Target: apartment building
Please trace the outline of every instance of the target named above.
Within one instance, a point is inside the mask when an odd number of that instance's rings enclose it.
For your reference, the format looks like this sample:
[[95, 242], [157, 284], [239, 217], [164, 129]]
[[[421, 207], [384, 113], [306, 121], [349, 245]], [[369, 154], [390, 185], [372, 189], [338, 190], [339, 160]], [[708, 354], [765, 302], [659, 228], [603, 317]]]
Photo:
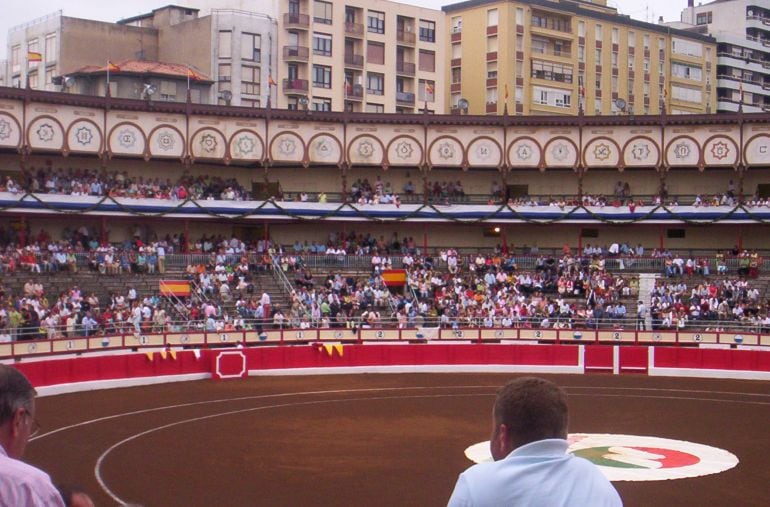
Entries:
[[689, 0], [688, 5], [682, 12], [679, 26], [711, 35], [717, 42], [717, 112], [737, 111], [740, 106], [744, 112], [770, 111], [770, 0], [721, 0], [695, 6], [693, 0]]
[[[13, 29], [9, 34], [9, 48], [8, 81], [10, 86], [29, 86], [34, 89], [101, 95], [106, 94], [106, 71], [108, 61], [125, 68], [113, 70], [110, 82], [110, 92], [113, 97], [136, 98], [142, 95], [143, 84], [153, 84], [159, 91], [153, 100], [186, 101], [187, 80], [184, 71], [180, 77], [176, 71], [180, 66], [191, 69], [192, 81], [189, 85], [193, 102], [229, 104], [252, 107], [264, 106], [270, 91], [268, 84], [277, 25], [274, 17], [260, 13], [225, 9], [208, 11], [207, 16], [201, 16], [198, 9], [169, 5], [145, 14], [111, 23], [68, 17], [58, 12]], [[28, 61], [29, 52], [41, 54], [41, 62]], [[63, 86], [60, 77], [73, 77]], [[164, 69], [160, 74], [146, 69]]]
[[447, 87], [450, 109], [475, 114], [501, 114], [505, 111], [518, 115], [556, 114], [575, 115], [580, 108], [588, 115], [633, 114], [659, 114], [665, 106], [666, 112], [676, 114], [716, 112], [716, 91], [715, 40], [709, 36], [661, 25], [642, 22], [620, 15], [603, 0], [589, 2], [576, 0], [471, 0], [442, 7], [447, 16], [448, 60], [449, 77]]
[[278, 69], [275, 81], [279, 91], [278, 107], [361, 112], [413, 113], [425, 109], [438, 113], [445, 112], [445, 88], [441, 86], [445, 72], [445, 39], [444, 16], [441, 11], [381, 0], [280, 0]]

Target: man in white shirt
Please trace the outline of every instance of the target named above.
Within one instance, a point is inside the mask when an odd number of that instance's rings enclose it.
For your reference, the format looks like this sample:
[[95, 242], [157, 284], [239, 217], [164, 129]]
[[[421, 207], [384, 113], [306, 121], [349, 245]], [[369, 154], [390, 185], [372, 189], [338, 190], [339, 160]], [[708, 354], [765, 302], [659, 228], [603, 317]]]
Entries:
[[64, 507], [64, 503], [59, 493], [52, 483], [48, 474], [32, 466], [20, 461], [30, 437], [35, 433], [37, 424], [35, 418], [35, 398], [36, 392], [26, 377], [16, 369], [10, 366], [0, 364], [0, 403], [0, 505], [35, 507]]
[[494, 462], [485, 462], [472, 466], [460, 475], [448, 504], [449, 507], [480, 506], [508, 506], [525, 505], [531, 507], [588, 506], [597, 507], [621, 507], [622, 502], [618, 493], [597, 467], [587, 460], [568, 453], [567, 431], [568, 413], [566, 395], [560, 388], [548, 380], [532, 377], [520, 377], [508, 383], [498, 391], [493, 411], [493, 430], [489, 446]]

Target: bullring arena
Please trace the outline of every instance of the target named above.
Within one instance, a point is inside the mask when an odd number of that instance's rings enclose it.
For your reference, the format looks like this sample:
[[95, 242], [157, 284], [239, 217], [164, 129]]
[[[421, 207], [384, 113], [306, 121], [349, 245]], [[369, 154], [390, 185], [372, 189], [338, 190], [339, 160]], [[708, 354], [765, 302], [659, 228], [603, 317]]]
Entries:
[[770, 415], [770, 318], [767, 301], [770, 272], [767, 235], [770, 116], [763, 114], [557, 118], [329, 113], [161, 103], [2, 88], [0, 92], [0, 264], [3, 307], [0, 316], [0, 359], [23, 370], [39, 391], [37, 415], [43, 431], [31, 440], [24, 459], [48, 471], [56, 483], [81, 484], [100, 505], [444, 505], [459, 473], [484, 455], [494, 390], [514, 375], [533, 374], [551, 377], [570, 395], [572, 451], [595, 462], [611, 478], [627, 505], [765, 505], [768, 493], [766, 422]]

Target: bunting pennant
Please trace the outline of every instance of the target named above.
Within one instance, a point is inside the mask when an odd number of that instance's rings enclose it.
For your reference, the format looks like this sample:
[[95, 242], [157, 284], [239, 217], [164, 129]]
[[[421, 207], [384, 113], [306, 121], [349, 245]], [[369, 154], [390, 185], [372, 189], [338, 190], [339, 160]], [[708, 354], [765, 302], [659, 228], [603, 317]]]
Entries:
[[343, 344], [335, 344], [334, 347], [334, 351], [335, 349], [341, 358], [343, 355]]
[[176, 351], [172, 350], [169, 350], [168, 352], [172, 359], [172, 360], [176, 360], [177, 358]]
[[333, 350], [333, 345], [329, 344], [324, 344], [323, 347], [327, 354], [327, 355], [332, 356]]
[[193, 349], [193, 353], [196, 360], [200, 360], [201, 356], [201, 352], [200, 349]]
[[149, 351], [145, 353], [145, 354], [148, 360], [152, 362], [154, 361], [154, 356], [152, 351]]
[[166, 360], [167, 356], [167, 352], [164, 350], [163, 350], [159, 352], [162, 359], [165, 360]]

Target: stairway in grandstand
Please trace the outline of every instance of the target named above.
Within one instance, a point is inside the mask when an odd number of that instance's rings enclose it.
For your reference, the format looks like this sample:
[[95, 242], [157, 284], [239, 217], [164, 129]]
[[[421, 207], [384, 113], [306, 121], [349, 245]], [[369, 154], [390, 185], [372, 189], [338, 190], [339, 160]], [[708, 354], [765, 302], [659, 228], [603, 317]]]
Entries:
[[[649, 309], [651, 297], [651, 294], [656, 284], [656, 281], [661, 275], [657, 273], [640, 273], [639, 278], [639, 292], [637, 300], [644, 302], [648, 309], [645, 323], [646, 329], [651, 329], [651, 325], [652, 321]], [[636, 315], [636, 303], [633, 309], [634, 314], [630, 313], [628, 315]]]

